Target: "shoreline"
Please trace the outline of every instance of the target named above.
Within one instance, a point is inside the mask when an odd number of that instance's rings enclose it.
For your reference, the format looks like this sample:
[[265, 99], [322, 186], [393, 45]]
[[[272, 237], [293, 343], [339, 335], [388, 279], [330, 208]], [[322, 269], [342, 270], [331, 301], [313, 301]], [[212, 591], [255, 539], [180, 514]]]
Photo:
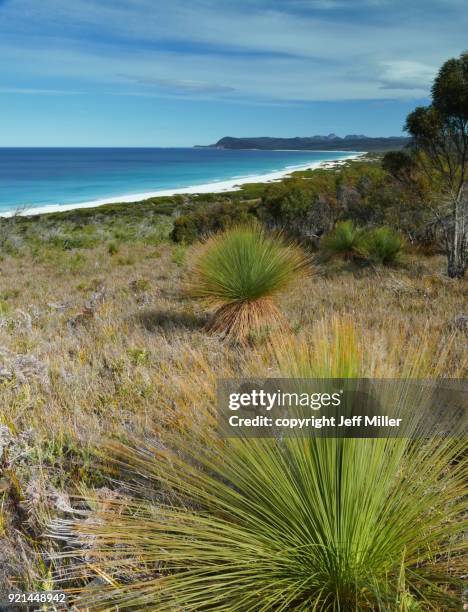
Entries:
[[93, 208], [111, 204], [130, 204], [153, 198], [187, 194], [192, 195], [238, 191], [242, 185], [252, 183], [265, 183], [279, 181], [298, 171], [311, 170], [322, 168], [331, 168], [342, 165], [348, 161], [359, 158], [368, 153], [363, 151], [361, 152], [353, 152], [340, 159], [326, 160], [293, 166], [288, 166], [282, 170], [274, 171], [259, 175], [251, 175], [185, 187], [162, 189], [149, 192], [136, 193], [93, 200], [86, 202], [67, 204], [50, 204], [29, 208], [25, 205], [12, 210], [0, 211], [0, 217], [9, 218], [16, 216], [32, 217], [45, 214], [65, 212], [78, 209]]

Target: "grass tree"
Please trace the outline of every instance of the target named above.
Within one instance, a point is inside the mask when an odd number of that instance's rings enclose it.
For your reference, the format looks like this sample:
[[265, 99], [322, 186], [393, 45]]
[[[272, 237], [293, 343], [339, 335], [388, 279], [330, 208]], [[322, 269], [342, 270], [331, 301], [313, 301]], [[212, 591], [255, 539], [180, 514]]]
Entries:
[[[463, 440], [450, 438], [433, 440], [312, 438], [207, 440], [203, 442], [180, 441], [172, 451], [138, 444], [131, 447], [113, 443], [105, 454], [121, 471], [125, 468], [133, 475], [132, 496], [101, 501], [88, 499], [91, 511], [57, 523], [54, 532], [70, 543], [71, 573], [84, 581], [78, 605], [101, 609], [150, 609], [162, 612], [175, 610], [316, 611], [375, 610], [405, 612], [430, 609], [444, 611], [460, 609], [461, 589], [458, 577], [463, 573], [462, 542], [458, 532], [466, 488], [466, 459]], [[273, 352], [284, 376], [361, 376], [366, 351], [359, 345], [351, 322], [318, 328], [308, 349], [294, 337], [285, 342], [277, 335]], [[420, 366], [427, 375], [427, 363], [423, 359], [410, 362], [406, 374], [415, 375]], [[91, 579], [100, 576], [100, 585]]]
[[371, 262], [387, 266], [395, 265], [400, 261], [404, 247], [404, 241], [402, 237], [390, 228], [386, 227], [381, 227], [371, 230], [366, 233], [363, 243], [363, 253]]
[[300, 275], [305, 273], [308, 265], [308, 259], [299, 247], [286, 241], [280, 234], [268, 234], [258, 225], [235, 227], [208, 239], [197, 255], [192, 269], [188, 294], [215, 310], [208, 325], [208, 330], [238, 341], [245, 341], [251, 333], [260, 332], [266, 328], [285, 324], [285, 320], [275, 303], [274, 298], [286, 289]]
[[328, 255], [341, 257], [346, 260], [352, 260], [362, 258], [363, 232], [362, 228], [357, 228], [351, 220], [345, 220], [337, 223], [335, 227], [331, 232], [324, 236], [320, 244], [322, 251]]
[[326, 255], [338, 257], [348, 261], [356, 260], [367, 261], [383, 265], [392, 265], [399, 262], [404, 248], [404, 240], [398, 233], [387, 227], [381, 227], [370, 230], [356, 227], [350, 219], [338, 223], [333, 230], [322, 238], [321, 249]]

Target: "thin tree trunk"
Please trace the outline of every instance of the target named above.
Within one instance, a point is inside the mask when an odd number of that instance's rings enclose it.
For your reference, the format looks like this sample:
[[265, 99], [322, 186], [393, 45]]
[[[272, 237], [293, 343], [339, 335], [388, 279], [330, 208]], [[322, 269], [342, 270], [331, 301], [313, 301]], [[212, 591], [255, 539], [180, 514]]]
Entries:
[[467, 231], [468, 201], [462, 192], [459, 199], [454, 204], [453, 225], [448, 252], [448, 276], [452, 278], [461, 278], [464, 276], [468, 259], [468, 240]]

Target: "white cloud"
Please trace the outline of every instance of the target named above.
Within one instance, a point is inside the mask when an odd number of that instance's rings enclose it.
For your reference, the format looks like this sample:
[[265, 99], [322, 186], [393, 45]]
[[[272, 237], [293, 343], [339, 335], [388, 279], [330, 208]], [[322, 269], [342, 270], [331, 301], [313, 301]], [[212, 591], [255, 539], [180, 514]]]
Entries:
[[420, 90], [427, 91], [430, 87], [434, 77], [437, 71], [437, 67], [427, 65], [420, 62], [404, 60], [392, 61], [382, 62], [382, 71], [380, 75], [381, 88], [392, 90], [397, 89], [410, 90]]
[[[344, 20], [338, 9], [343, 0], [301, 0], [272, 4], [259, 0], [237, 4], [220, 0], [172, 0], [168, 3], [149, 0], [75, 0], [65, 3], [61, 0], [11, 0], [1, 8], [0, 37], [3, 84], [26, 87], [45, 78], [49, 89], [64, 89], [62, 80], [78, 81], [83, 88], [89, 83], [96, 87], [134, 95], [162, 91], [193, 96], [229, 96], [234, 100], [316, 100], [402, 98], [427, 94], [436, 68], [448, 57], [459, 54], [465, 45], [468, 15], [459, 0], [446, 0], [457, 18], [448, 10], [435, 19], [429, 9], [437, 0], [427, 0], [418, 10], [398, 0], [346, 0], [347, 7], [367, 8], [370, 18]], [[299, 6], [325, 9], [298, 14], [290, 7]], [[375, 19], [385, 7], [387, 19]]]

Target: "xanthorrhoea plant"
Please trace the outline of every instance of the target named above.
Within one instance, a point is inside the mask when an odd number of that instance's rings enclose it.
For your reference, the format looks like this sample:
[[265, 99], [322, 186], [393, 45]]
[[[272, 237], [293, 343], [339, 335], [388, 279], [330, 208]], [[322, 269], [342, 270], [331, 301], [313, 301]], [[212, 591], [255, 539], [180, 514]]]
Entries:
[[362, 250], [364, 233], [362, 229], [356, 227], [351, 220], [343, 221], [337, 223], [333, 230], [323, 237], [320, 243], [321, 249], [329, 255], [342, 257], [343, 259], [350, 260], [363, 257]]
[[[100, 504], [88, 499], [92, 509], [86, 517], [57, 523], [54, 532], [73, 544], [74, 576], [84, 580], [78, 602], [97, 610], [118, 606], [123, 609], [256, 611], [365, 610], [459, 610], [461, 598], [458, 576], [462, 573], [460, 523], [465, 504], [466, 474], [465, 442], [460, 439], [331, 439], [313, 438], [229, 440], [220, 441], [208, 436], [204, 444], [182, 439], [173, 443], [173, 450], [110, 444], [104, 454], [120, 470], [130, 471], [140, 484], [131, 497]], [[285, 375], [359, 376], [363, 358], [350, 322], [342, 325], [335, 321], [331, 328], [324, 326], [315, 338], [317, 348], [305, 355], [293, 343], [283, 345], [286, 361], [278, 360]], [[325, 367], [312, 361], [327, 349], [330, 355]], [[94, 588], [87, 580], [98, 575], [108, 584]], [[154, 500], [148, 500], [148, 491], [154, 492]], [[295, 365], [295, 355], [303, 361]]]
[[305, 271], [308, 261], [299, 247], [285, 241], [280, 235], [268, 234], [260, 226], [252, 225], [233, 228], [212, 237], [203, 245], [192, 268], [188, 293], [216, 310], [209, 324], [209, 330], [237, 340], [244, 341], [250, 333], [260, 332], [265, 327], [286, 323], [274, 302], [274, 297], [286, 289], [297, 276]]
[[401, 259], [404, 246], [404, 240], [399, 234], [388, 227], [381, 227], [370, 231], [364, 237], [362, 249], [363, 254], [373, 263], [389, 266], [397, 264]]

